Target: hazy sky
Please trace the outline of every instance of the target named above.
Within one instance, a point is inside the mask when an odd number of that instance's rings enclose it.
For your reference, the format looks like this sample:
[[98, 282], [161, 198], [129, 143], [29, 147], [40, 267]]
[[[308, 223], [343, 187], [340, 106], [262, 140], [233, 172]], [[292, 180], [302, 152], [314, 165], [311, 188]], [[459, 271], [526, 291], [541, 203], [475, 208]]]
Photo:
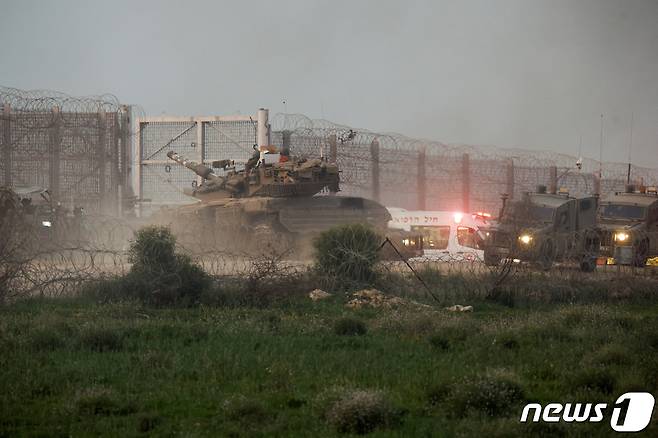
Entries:
[[280, 113], [286, 99], [288, 111], [378, 131], [394, 132], [444, 141], [550, 150], [577, 155], [581, 135], [584, 155], [598, 159], [600, 115], [605, 114], [604, 160], [627, 161], [632, 112], [633, 116], [633, 163], [658, 167], [658, 0], [335, 1], [54, 1], [0, 0], [0, 85], [26, 89], [53, 89], [76, 95], [114, 93], [122, 102], [140, 104], [148, 114], [205, 115], [248, 114], [263, 106]]

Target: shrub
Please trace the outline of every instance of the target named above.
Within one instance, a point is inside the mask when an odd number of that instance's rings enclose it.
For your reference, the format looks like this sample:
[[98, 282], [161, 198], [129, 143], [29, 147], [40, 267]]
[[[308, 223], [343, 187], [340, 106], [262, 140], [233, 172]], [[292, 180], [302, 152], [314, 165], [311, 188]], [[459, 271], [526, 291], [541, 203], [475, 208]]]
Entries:
[[65, 345], [63, 337], [58, 331], [45, 329], [38, 329], [31, 333], [31, 343], [35, 350], [53, 350], [64, 347]]
[[573, 385], [577, 388], [593, 391], [597, 391], [606, 394], [612, 394], [613, 391], [616, 384], [616, 378], [611, 373], [611, 372], [603, 368], [594, 368], [588, 367], [575, 374], [573, 378]]
[[326, 420], [337, 429], [340, 433], [347, 433], [366, 434], [378, 428], [390, 427], [398, 424], [401, 416], [401, 412], [394, 409], [382, 392], [369, 390], [354, 390], [346, 393], [331, 405], [325, 415]]
[[588, 361], [595, 365], [623, 365], [631, 363], [633, 355], [623, 346], [616, 344], [607, 344], [597, 351], [588, 357]]
[[497, 341], [500, 346], [505, 349], [512, 350], [518, 350], [520, 347], [519, 341], [518, 341], [516, 336], [512, 333], [502, 333], [499, 337]]
[[98, 386], [94, 386], [78, 391], [72, 399], [72, 404], [73, 410], [76, 414], [84, 416], [105, 415], [110, 415], [122, 411], [121, 407], [114, 392], [109, 388]]
[[435, 406], [442, 402], [450, 395], [451, 391], [451, 386], [443, 381], [439, 383], [430, 385], [426, 392], [427, 400], [430, 406]]
[[93, 326], [83, 330], [80, 334], [79, 342], [81, 347], [89, 349], [97, 352], [120, 351], [123, 347], [123, 336], [119, 331], [104, 327]]
[[186, 306], [197, 304], [201, 295], [207, 292], [213, 285], [211, 278], [185, 254], [176, 253], [176, 239], [168, 228], [159, 226], [149, 226], [141, 229], [135, 233], [135, 238], [131, 243], [128, 253], [132, 266], [128, 274], [122, 277], [104, 280], [90, 285], [85, 293], [93, 295], [105, 301], [112, 301], [118, 299], [136, 298], [145, 304], [160, 306], [175, 305], [182, 305]]
[[334, 333], [338, 335], [353, 336], [358, 335], [362, 335], [366, 334], [367, 330], [365, 323], [360, 320], [353, 318], [346, 317], [340, 319], [335, 322], [334, 327]]
[[153, 430], [162, 422], [162, 418], [158, 415], [153, 413], [141, 413], [137, 418], [137, 431], [141, 433], [145, 433], [149, 432]]
[[449, 350], [457, 347], [463, 344], [468, 339], [476, 336], [476, 327], [470, 322], [460, 322], [456, 324], [446, 325], [438, 329], [429, 339], [430, 344], [434, 347], [441, 350]]
[[175, 250], [176, 239], [167, 227], [157, 226], [147, 226], [137, 231], [128, 251], [129, 261], [135, 269], [148, 271], [171, 270], [175, 268], [177, 260]]
[[507, 415], [513, 407], [524, 399], [524, 392], [520, 384], [511, 376], [504, 373], [490, 373], [486, 375], [464, 379], [452, 385], [450, 393], [446, 398], [449, 410], [453, 415], [464, 416], [470, 411], [476, 411], [492, 417], [497, 417]]
[[247, 424], [259, 424], [265, 422], [269, 417], [269, 415], [262, 403], [257, 400], [252, 399], [241, 396], [237, 396], [227, 400], [224, 404], [224, 408], [227, 418], [234, 421], [238, 421]]
[[368, 226], [361, 224], [349, 224], [334, 227], [322, 233], [314, 242], [316, 266], [320, 271], [342, 280], [360, 283], [365, 283], [373, 281], [375, 277], [374, 267], [379, 259], [379, 254], [378, 250], [382, 239]]
[[430, 344], [437, 349], [445, 351], [450, 349], [451, 347], [450, 340], [445, 336], [440, 334], [436, 334], [436, 335], [431, 336], [429, 340]]

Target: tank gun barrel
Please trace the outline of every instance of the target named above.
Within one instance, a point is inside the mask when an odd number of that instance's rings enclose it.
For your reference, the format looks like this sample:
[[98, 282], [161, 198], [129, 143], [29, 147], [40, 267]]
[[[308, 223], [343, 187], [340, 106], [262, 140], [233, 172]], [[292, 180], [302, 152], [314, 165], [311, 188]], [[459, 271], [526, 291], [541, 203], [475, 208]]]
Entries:
[[222, 178], [214, 173], [212, 169], [202, 164], [185, 158], [181, 156], [173, 151], [169, 151], [167, 154], [167, 157], [191, 170], [204, 179], [211, 180], [222, 180]]

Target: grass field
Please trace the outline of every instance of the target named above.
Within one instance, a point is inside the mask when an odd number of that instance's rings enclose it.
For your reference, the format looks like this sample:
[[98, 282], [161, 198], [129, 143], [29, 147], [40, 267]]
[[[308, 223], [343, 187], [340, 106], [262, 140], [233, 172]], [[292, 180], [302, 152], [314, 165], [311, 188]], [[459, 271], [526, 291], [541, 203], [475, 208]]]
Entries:
[[[303, 296], [290, 297], [263, 308], [248, 306], [202, 306], [193, 308], [157, 309], [130, 302], [101, 305], [88, 298], [32, 299], [0, 307], [0, 436], [138, 436], [148, 434], [159, 436], [330, 436], [366, 432], [373, 436], [550, 436], [613, 435], [608, 419], [598, 424], [520, 424], [521, 407], [527, 402], [613, 402], [622, 393], [633, 390], [658, 391], [658, 305], [619, 304], [545, 305], [532, 308], [511, 308], [484, 302], [475, 304], [474, 313], [455, 314], [443, 310], [412, 307], [352, 310], [344, 308], [345, 296], [336, 295], [326, 301], [314, 302]], [[655, 418], [643, 434], [657, 436], [658, 425]]]

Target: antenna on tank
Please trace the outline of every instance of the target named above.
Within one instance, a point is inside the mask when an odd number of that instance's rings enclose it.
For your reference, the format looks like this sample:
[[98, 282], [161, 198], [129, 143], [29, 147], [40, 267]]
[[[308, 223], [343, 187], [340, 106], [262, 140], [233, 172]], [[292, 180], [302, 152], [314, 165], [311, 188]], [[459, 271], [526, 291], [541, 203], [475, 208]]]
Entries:
[[602, 172], [603, 150], [603, 130], [604, 116], [602, 113], [600, 117], [601, 118], [600, 133], [600, 138], [599, 169], [599, 180], [603, 179], [602, 178]]
[[633, 131], [634, 113], [632, 112], [631, 111], [630, 129], [628, 155], [628, 161], [627, 180], [627, 184], [630, 184], [631, 175], [632, 161], [632, 153], [633, 135]]

